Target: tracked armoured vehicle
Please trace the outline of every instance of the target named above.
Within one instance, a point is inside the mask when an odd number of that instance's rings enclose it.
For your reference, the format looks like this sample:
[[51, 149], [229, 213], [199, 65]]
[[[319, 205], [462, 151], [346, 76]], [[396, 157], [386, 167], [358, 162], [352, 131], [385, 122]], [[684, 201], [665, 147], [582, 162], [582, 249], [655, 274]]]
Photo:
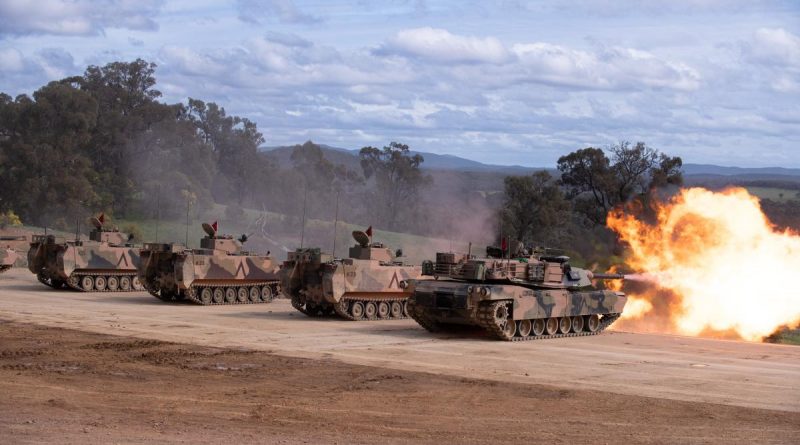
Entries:
[[436, 262], [423, 262], [423, 274], [435, 279], [415, 281], [410, 284], [413, 294], [409, 301], [409, 315], [431, 333], [442, 330], [453, 324], [477, 325], [497, 340], [515, 341], [590, 335], [599, 333], [619, 318], [627, 301], [624, 293], [594, 288], [592, 279], [623, 279], [623, 274], [594, 274], [588, 270], [571, 267], [566, 256], [519, 255], [514, 258], [503, 258], [501, 249], [487, 247], [487, 257], [480, 258], [467, 254], [437, 253]]
[[7, 248], [2, 248], [0, 251], [0, 273], [4, 272], [12, 268], [19, 257], [19, 255], [13, 249]]
[[319, 316], [335, 314], [347, 320], [407, 319], [407, 301], [410, 293], [406, 286], [407, 281], [421, 276], [421, 266], [406, 265], [398, 259], [400, 252], [393, 255], [390, 249], [380, 243], [372, 243], [370, 237], [363, 231], [354, 231], [353, 235], [357, 243], [349, 249], [349, 258], [335, 260], [332, 255], [323, 253], [318, 249], [299, 249], [290, 253], [281, 268], [281, 279], [283, 291], [297, 310], [309, 316]]
[[199, 249], [186, 249], [184, 245], [176, 243], [169, 244], [147, 243], [142, 251], [142, 262], [137, 272], [145, 288], [154, 296], [164, 301], [178, 301], [185, 300], [196, 304], [207, 305], [258, 303], [270, 303], [279, 293], [278, 264], [268, 255], [259, 255], [244, 251], [242, 247], [246, 239], [244, 235], [238, 240], [226, 235], [218, 237], [216, 226], [204, 223], [203, 228], [207, 235], [201, 241]]
[[93, 292], [100, 291], [119, 292], [143, 290], [136, 273], [136, 269], [139, 262], [139, 248], [131, 243], [132, 237], [115, 229], [106, 229], [102, 214], [100, 218], [91, 217], [90, 221], [95, 228], [90, 232], [88, 241], [79, 240], [67, 241], [62, 237], [51, 235], [33, 235], [28, 254], [28, 266], [41, 282], [51, 287], [59, 289], [65, 286], [78, 291]]

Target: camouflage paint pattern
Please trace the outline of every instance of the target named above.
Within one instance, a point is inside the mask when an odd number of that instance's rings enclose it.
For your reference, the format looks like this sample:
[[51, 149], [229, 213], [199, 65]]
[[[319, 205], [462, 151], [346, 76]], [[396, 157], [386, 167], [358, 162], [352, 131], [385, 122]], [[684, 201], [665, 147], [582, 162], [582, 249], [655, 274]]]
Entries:
[[[544, 329], [543, 320], [550, 320], [548, 335], [542, 337], [582, 335], [592, 335], [614, 321], [622, 312], [627, 300], [625, 293], [598, 289], [593, 286], [593, 279], [623, 279], [623, 275], [609, 274], [595, 274], [584, 269], [571, 267], [566, 256], [555, 257], [537, 254], [511, 258], [491, 257], [488, 253], [496, 253], [496, 249], [487, 248], [487, 257], [481, 258], [466, 254], [437, 253], [436, 262], [423, 262], [423, 274], [434, 278], [411, 281], [409, 287], [412, 291], [409, 312], [418, 323], [429, 330], [434, 331], [447, 324], [466, 324], [480, 326], [498, 338], [506, 340], [530, 339], [542, 336], [542, 332], [531, 334], [537, 328]], [[556, 332], [553, 322], [562, 323]], [[584, 322], [592, 328], [584, 329]]]
[[371, 252], [362, 255], [361, 248], [350, 254], [368, 259], [351, 258], [334, 260], [331, 255], [321, 253], [319, 249], [301, 249], [291, 252], [281, 268], [282, 287], [288, 298], [301, 295], [307, 300], [317, 303], [337, 303], [345, 297], [373, 296], [400, 297], [404, 298], [410, 296], [410, 291], [403, 287], [410, 280], [420, 278], [422, 270], [420, 266], [406, 265], [401, 262], [394, 262], [389, 249], [384, 247], [367, 247]]
[[34, 235], [28, 253], [28, 269], [35, 274], [48, 280], [60, 283], [65, 283], [77, 273], [82, 274], [100, 274], [112, 272], [121, 272], [135, 275], [140, 259], [139, 248], [126, 243], [128, 236], [121, 232], [96, 229], [91, 232], [89, 241], [65, 241], [63, 237], [58, 237], [51, 235]]
[[440, 322], [463, 324], [476, 324], [478, 308], [482, 302], [491, 301], [508, 300], [513, 303], [511, 315], [512, 320], [560, 317], [569, 317], [581, 315], [621, 313], [626, 302], [624, 294], [607, 290], [569, 291], [565, 289], [534, 289], [519, 285], [486, 283], [479, 285], [447, 280], [426, 280], [414, 282], [414, 298], [416, 305], [430, 308], [428, 315]]
[[278, 264], [270, 255], [257, 255], [242, 250], [242, 243], [227, 236], [208, 236], [201, 239], [201, 249], [186, 249], [184, 245], [176, 243], [168, 244], [147, 243], [142, 251], [142, 261], [137, 273], [145, 287], [154, 295], [163, 300], [182, 299], [186, 297], [193, 301], [203, 304], [212, 304], [198, 299], [197, 291], [204, 287], [228, 287], [248, 285], [268, 286], [270, 294], [268, 301], [272, 299], [272, 292], [277, 293]]

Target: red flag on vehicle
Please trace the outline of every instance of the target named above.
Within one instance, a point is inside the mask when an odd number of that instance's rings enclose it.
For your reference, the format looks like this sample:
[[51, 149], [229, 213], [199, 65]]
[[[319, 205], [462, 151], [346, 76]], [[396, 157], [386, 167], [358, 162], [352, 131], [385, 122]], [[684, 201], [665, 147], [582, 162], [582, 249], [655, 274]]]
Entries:
[[104, 224], [105, 220], [105, 218], [104, 213], [101, 213], [97, 219], [102, 224]]
[[216, 221], [212, 223], [211, 226], [215, 233], [218, 232], [218, 222]]
[[367, 230], [365, 232], [370, 239], [371, 240], [373, 235], [372, 228], [372, 226], [369, 226]]

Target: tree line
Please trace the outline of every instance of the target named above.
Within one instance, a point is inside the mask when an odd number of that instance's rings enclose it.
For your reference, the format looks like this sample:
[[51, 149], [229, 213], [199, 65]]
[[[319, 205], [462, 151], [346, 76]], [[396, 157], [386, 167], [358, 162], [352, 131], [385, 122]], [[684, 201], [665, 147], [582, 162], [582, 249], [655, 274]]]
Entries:
[[244, 206], [297, 216], [307, 210], [311, 217], [329, 217], [334, 199], [341, 198], [343, 214], [358, 220], [371, 221], [367, 214], [378, 214], [384, 227], [402, 231], [410, 220], [397, 213], [398, 208], [413, 209], [427, 177], [420, 171], [422, 156], [410, 154], [408, 146], [394, 142], [383, 148], [365, 147], [361, 153], [362, 171], [353, 171], [325, 160], [320, 147], [310, 142], [293, 148], [291, 168], [281, 168], [258, 149], [265, 139], [254, 121], [228, 114], [223, 106], [191, 97], [184, 103], [168, 104], [160, 101], [162, 94], [156, 87], [155, 64], [139, 59], [132, 62], [116, 62], [101, 66], [89, 66], [83, 74], [48, 83], [29, 96], [0, 93], [0, 211], [15, 211], [26, 223], [66, 228], [89, 213], [103, 211], [119, 219], [178, 218], [190, 207], [195, 218], [219, 203], [228, 205], [230, 218], [239, 217]]

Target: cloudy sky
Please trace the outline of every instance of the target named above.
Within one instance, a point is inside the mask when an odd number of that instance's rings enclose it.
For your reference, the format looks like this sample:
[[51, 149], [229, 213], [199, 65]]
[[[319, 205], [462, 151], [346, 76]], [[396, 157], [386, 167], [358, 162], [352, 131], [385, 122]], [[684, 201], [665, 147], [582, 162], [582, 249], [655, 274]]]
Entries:
[[800, 1], [716, 0], [631, 1], [591, 0], [559, 1], [430, 1], [156, 0], [0, 0], [0, 91], [13, 95], [31, 92], [48, 81], [83, 72], [87, 65], [142, 58], [157, 63], [158, 88], [169, 103], [192, 97], [221, 103], [229, 112], [256, 120], [269, 145], [295, 144], [308, 140], [348, 148], [402, 141], [417, 150], [453, 154], [489, 163], [552, 167], [559, 156], [585, 146], [605, 146], [620, 140], [643, 141], [686, 162], [741, 166], [800, 166]]

